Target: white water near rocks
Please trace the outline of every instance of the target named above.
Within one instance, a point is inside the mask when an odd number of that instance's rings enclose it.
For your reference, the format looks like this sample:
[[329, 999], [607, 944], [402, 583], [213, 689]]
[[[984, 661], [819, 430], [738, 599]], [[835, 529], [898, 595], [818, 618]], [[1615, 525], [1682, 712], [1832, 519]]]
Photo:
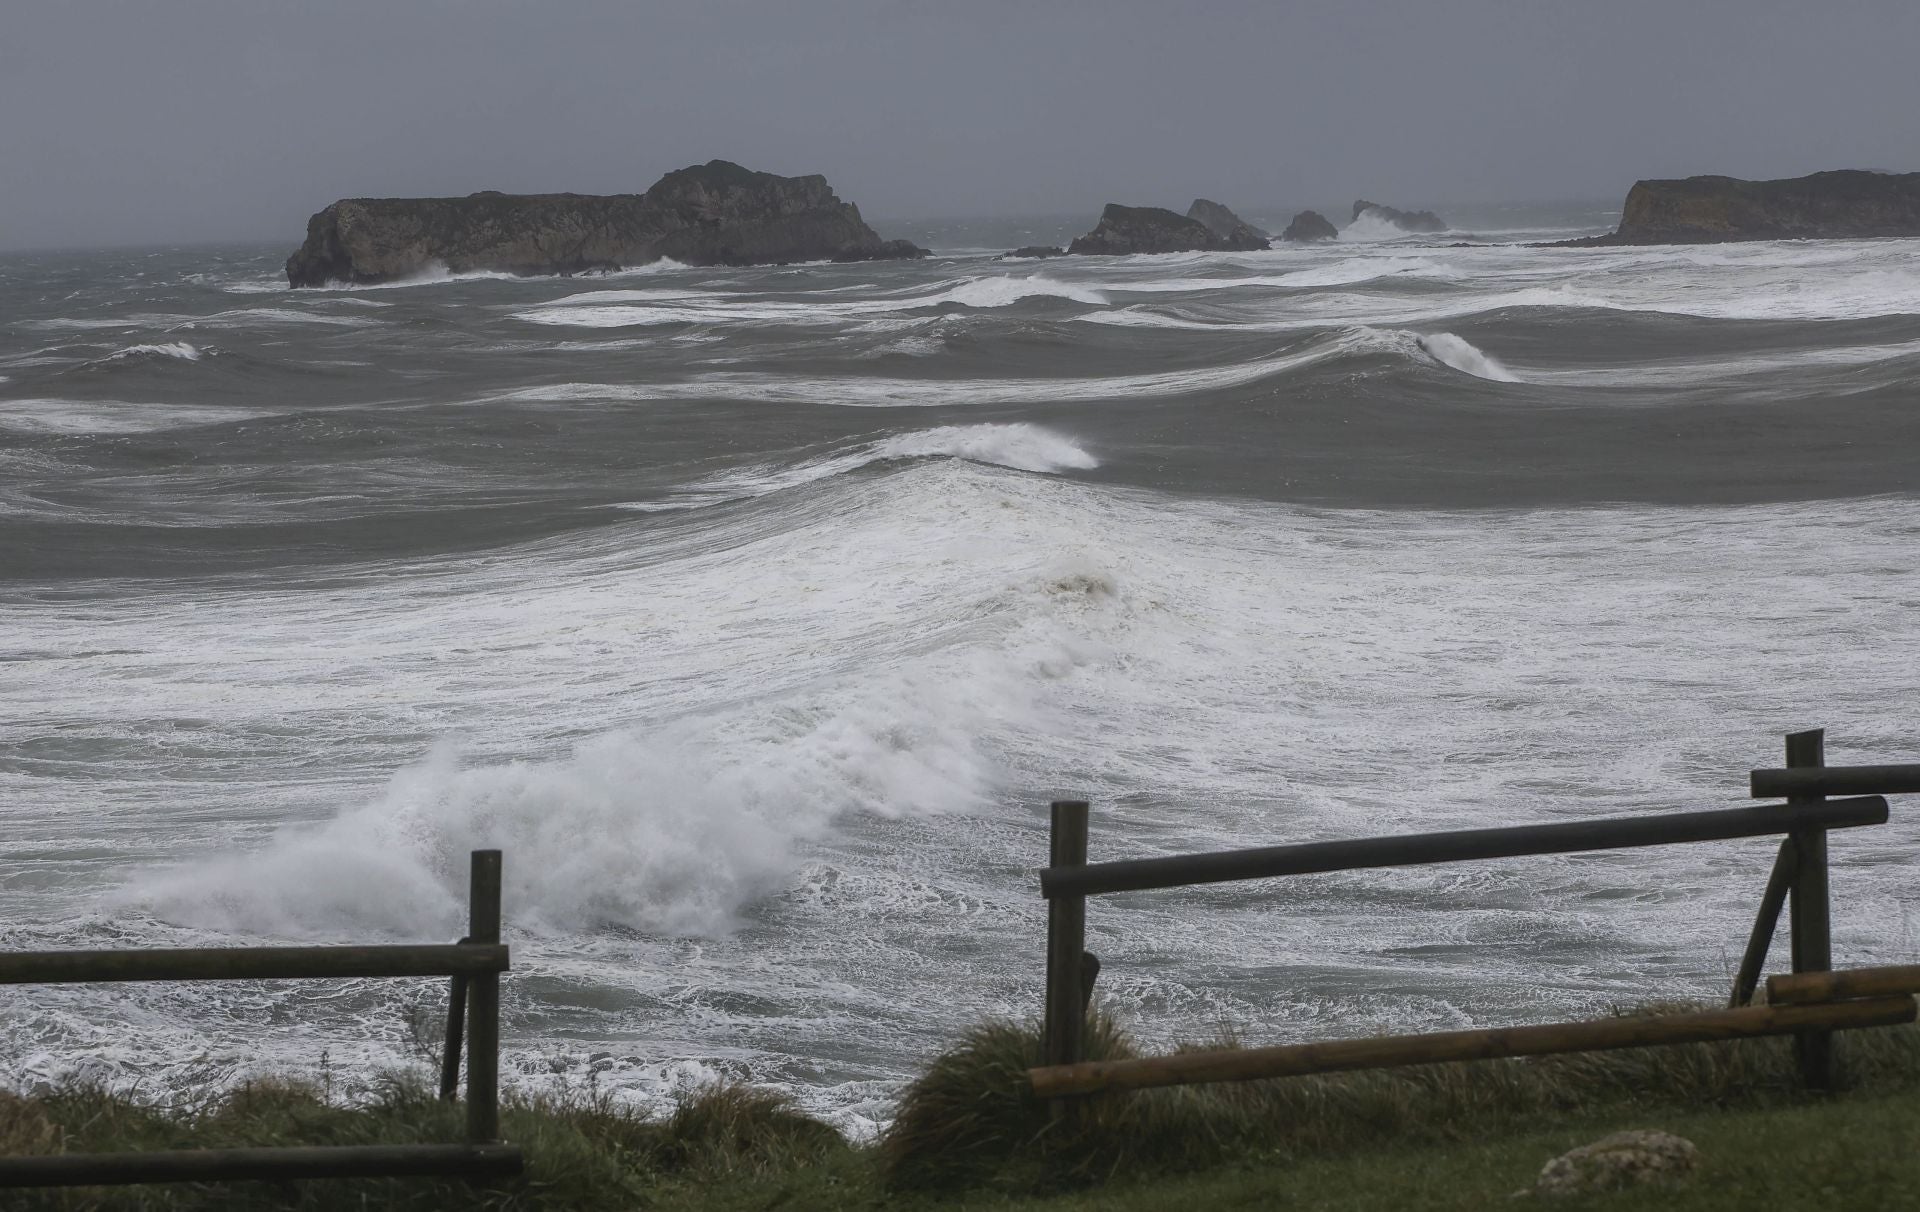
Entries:
[[[0, 355], [0, 798], [11, 842], [0, 862], [0, 937], [9, 948], [440, 939], [461, 933], [467, 850], [503, 847], [514, 967], [505, 992], [511, 1081], [595, 1081], [641, 1103], [723, 1072], [778, 1086], [858, 1132], [885, 1121], [898, 1083], [971, 1022], [1038, 1010], [1046, 800], [1071, 793], [1094, 801], [1094, 858], [1743, 804], [1745, 769], [1775, 762], [1782, 731], [1825, 725], [1834, 762], [1916, 759], [1920, 504], [1901, 476], [1920, 296], [1908, 241], [1590, 252], [1392, 242], [1261, 254], [886, 266], [651, 271], [641, 285], [455, 278], [380, 292], [274, 292], [261, 252], [158, 300], [114, 286], [28, 321]], [[1152, 1041], [1234, 1027], [1261, 1041], [1535, 1020], [1658, 996], [1718, 996], [1730, 976], [1772, 852], [1759, 842], [1334, 876], [1098, 900], [1089, 915], [1103, 998]], [[177, 1082], [329, 1063], [354, 1074], [405, 1060], [406, 987], [368, 981], [337, 989], [214, 985], [15, 990], [0, 1006], [15, 1081], [79, 1070], [114, 1081]], [[1898, 805], [1891, 825], [1834, 836], [1835, 952], [1848, 963], [1914, 959], [1913, 815]], [[1812, 417], [1857, 443], [1826, 479], [1791, 481]]]

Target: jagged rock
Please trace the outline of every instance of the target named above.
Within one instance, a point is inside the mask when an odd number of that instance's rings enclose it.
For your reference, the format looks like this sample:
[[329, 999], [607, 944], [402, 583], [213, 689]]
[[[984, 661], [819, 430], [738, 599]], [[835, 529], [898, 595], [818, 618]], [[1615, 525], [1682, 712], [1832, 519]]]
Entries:
[[1867, 170], [1833, 170], [1790, 179], [1752, 181], [1720, 176], [1696, 176], [1683, 179], [1637, 181], [1626, 197], [1621, 221], [1615, 234], [1566, 242], [1575, 245], [1702, 243], [1768, 239], [1896, 237], [1920, 236], [1920, 173], [1893, 174]]
[[915, 259], [931, 256], [930, 250], [920, 247], [905, 239], [883, 240], [878, 246], [859, 245], [842, 249], [829, 258], [836, 262], [858, 262], [882, 260]]
[[1098, 254], [1115, 255], [1193, 251], [1244, 251], [1269, 247], [1264, 240], [1251, 244], [1218, 236], [1203, 223], [1163, 208], [1126, 206], [1108, 203], [1099, 222], [1091, 232], [1074, 240], [1067, 250], [1073, 254]]
[[863, 222], [855, 205], [840, 201], [822, 176], [781, 177], [719, 160], [667, 173], [643, 195], [508, 195], [489, 190], [460, 198], [339, 200], [310, 219], [305, 243], [285, 264], [290, 284], [297, 287], [337, 282], [365, 284], [407, 277], [441, 265], [454, 272], [489, 270], [520, 274], [562, 274], [615, 269], [668, 257], [693, 265], [736, 265], [818, 260], [864, 260], [928, 255], [907, 241], [885, 241]]
[[1617, 1189], [1650, 1183], [1675, 1182], [1686, 1179], [1698, 1165], [1698, 1150], [1694, 1144], [1684, 1138], [1658, 1131], [1639, 1130], [1614, 1133], [1594, 1143], [1574, 1149], [1546, 1163], [1532, 1188], [1534, 1194], [1559, 1196]]
[[1317, 212], [1308, 210], [1295, 215], [1280, 238], [1284, 241], [1299, 242], [1333, 240], [1338, 238], [1338, 231], [1331, 222]]
[[1205, 199], [1194, 199], [1186, 216], [1203, 223], [1217, 236], [1230, 241], [1237, 241], [1247, 247], [1267, 248], [1271, 237], [1268, 233], [1244, 221], [1225, 205]]
[[1439, 232], [1448, 230], [1448, 224], [1432, 211], [1409, 212], [1361, 199], [1353, 203], [1352, 220], [1357, 221], [1365, 214], [1371, 213], [1372, 217], [1391, 224], [1409, 232]]
[[1018, 249], [1012, 250], [1002, 255], [1000, 259], [1045, 258], [1062, 256], [1067, 255], [1066, 250], [1055, 246], [1025, 246]]

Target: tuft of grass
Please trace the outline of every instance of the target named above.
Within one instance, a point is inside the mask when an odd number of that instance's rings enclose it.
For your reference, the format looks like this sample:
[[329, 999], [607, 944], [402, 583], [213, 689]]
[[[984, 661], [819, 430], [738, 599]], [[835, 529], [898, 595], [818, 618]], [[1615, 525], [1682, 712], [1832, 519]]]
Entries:
[[[510, 1096], [502, 1104], [502, 1134], [524, 1150], [528, 1166], [523, 1176], [489, 1185], [434, 1178], [373, 1179], [273, 1184], [241, 1182], [8, 1192], [5, 1208], [78, 1210], [411, 1209], [491, 1208], [540, 1210], [630, 1208], [656, 1201], [661, 1188], [777, 1172], [796, 1172], [850, 1149], [836, 1129], [799, 1113], [782, 1095], [722, 1082], [685, 1096], [667, 1118], [651, 1117], [601, 1096], [557, 1099]], [[364, 1102], [341, 1106], [311, 1084], [281, 1080], [253, 1081], [201, 1102], [163, 1104], [96, 1087], [74, 1085], [32, 1095], [0, 1093], [0, 1153], [65, 1153], [261, 1146], [431, 1143], [463, 1139], [465, 1108], [442, 1100], [417, 1079], [392, 1075]]]
[[64, 1133], [36, 1100], [0, 1090], [0, 1155], [20, 1154], [35, 1155], [62, 1152]]
[[681, 1098], [665, 1124], [655, 1164], [671, 1170], [744, 1171], [762, 1174], [809, 1163], [849, 1148], [840, 1132], [799, 1112], [787, 1095], [748, 1086], [722, 1083]]
[[[1610, 1109], [1754, 1106], [1803, 1100], [1789, 1038], [1740, 1040], [1115, 1093], [1075, 1100], [1057, 1117], [1030, 1093], [1024, 1070], [1040, 1062], [1039, 1033], [1035, 1027], [1001, 1023], [976, 1028], [905, 1091], [895, 1121], [880, 1141], [879, 1163], [888, 1186], [901, 1191], [976, 1188], [1040, 1191], [1130, 1175], [1175, 1172], [1252, 1159], [1289, 1162], [1376, 1147], [1482, 1139]], [[1920, 1027], [1850, 1031], [1836, 1038], [1845, 1085], [1854, 1090], [1920, 1088]], [[1096, 1011], [1087, 1020], [1088, 1060], [1124, 1059], [1138, 1054], [1132, 1042], [1109, 1017]], [[1697, 1008], [1671, 1004], [1640, 1008], [1629, 1013], [1664, 1013]], [[1231, 1036], [1200, 1047], [1239, 1047]]]

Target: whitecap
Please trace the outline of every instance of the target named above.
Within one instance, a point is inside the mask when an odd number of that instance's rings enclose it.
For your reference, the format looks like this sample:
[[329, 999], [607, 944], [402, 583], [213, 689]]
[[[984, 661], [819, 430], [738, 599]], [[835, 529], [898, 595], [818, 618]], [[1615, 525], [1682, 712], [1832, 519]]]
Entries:
[[1422, 335], [1418, 338], [1419, 347], [1435, 360], [1456, 370], [1484, 379], [1505, 382], [1519, 382], [1519, 378], [1500, 362], [1453, 333], [1439, 332]]
[[0, 428], [29, 433], [128, 433], [149, 432], [248, 419], [271, 414], [261, 410], [177, 404], [43, 398], [0, 401]]
[[153, 344], [137, 344], [123, 348], [110, 355], [107, 360], [146, 358], [163, 358], [195, 362], [212, 352], [211, 348], [202, 348], [186, 342], [170, 342]]

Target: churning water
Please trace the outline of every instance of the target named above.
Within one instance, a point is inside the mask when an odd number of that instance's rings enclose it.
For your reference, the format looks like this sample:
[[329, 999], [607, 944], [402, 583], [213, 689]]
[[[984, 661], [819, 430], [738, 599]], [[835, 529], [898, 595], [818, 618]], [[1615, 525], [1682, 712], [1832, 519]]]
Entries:
[[[1920, 262], [1909, 240], [1565, 251], [1516, 242], [1582, 227], [1576, 217], [1472, 247], [1406, 237], [1241, 254], [1007, 262], [955, 245], [1024, 243], [1059, 233], [961, 228], [906, 233], [951, 250], [921, 263], [699, 270], [666, 264], [594, 281], [443, 276], [381, 289], [283, 290], [274, 248], [12, 255], [0, 262], [0, 944], [13, 948], [448, 939], [461, 933], [467, 850], [504, 847], [513, 970], [506, 991], [508, 1070], [525, 1083], [585, 1076], [644, 1102], [721, 1071], [780, 1086], [856, 1131], [885, 1119], [897, 1084], [968, 1023], [1038, 1010], [1046, 800], [1091, 798], [1096, 858], [1741, 803], [1747, 767], [1776, 763], [1782, 731], [1826, 725], [1833, 761], [1912, 759], [1920, 660]], [[1151, 1040], [1236, 1027], [1260, 1040], [1524, 1020], [1725, 987], [1772, 852], [1760, 841], [1105, 897], [1089, 913], [1103, 995]], [[0, 997], [13, 1081], [72, 1071], [157, 1082], [400, 1059], [409, 981], [354, 985], [20, 987]], [[1847, 961], [1913, 957], [1912, 815], [1835, 838], [1836, 950]]]

